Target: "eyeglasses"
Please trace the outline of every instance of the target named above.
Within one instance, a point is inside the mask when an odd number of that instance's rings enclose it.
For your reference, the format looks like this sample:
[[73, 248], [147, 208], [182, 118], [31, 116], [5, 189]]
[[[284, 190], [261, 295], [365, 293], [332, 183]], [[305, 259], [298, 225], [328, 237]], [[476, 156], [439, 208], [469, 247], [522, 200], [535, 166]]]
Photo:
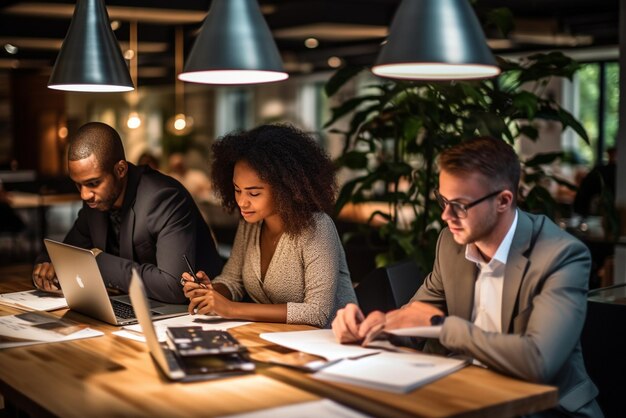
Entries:
[[435, 189], [434, 191], [436, 199], [441, 208], [445, 211], [445, 209], [449, 204], [455, 217], [461, 219], [467, 218], [467, 212], [471, 207], [475, 206], [484, 201], [488, 199], [492, 198], [496, 196], [504, 190], [499, 190], [491, 193], [468, 204], [463, 204], [455, 201], [451, 201], [447, 199], [440, 194], [438, 189]]

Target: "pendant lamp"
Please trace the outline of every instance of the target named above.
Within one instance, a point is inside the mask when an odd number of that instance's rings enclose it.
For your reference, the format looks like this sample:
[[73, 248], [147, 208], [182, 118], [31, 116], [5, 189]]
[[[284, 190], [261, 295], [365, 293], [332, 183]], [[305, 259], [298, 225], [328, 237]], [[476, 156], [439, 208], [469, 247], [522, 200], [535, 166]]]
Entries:
[[403, 0], [396, 13], [392, 23], [387, 41], [380, 52], [372, 71], [377, 76], [399, 79], [430, 80], [455, 80], [489, 78], [498, 75], [500, 71], [496, 61], [487, 44], [483, 31], [473, 10], [467, 0]]
[[178, 77], [183, 81], [208, 84], [220, 84], [233, 85], [263, 83], [285, 80], [288, 76], [283, 67], [280, 55], [269, 28], [262, 15], [257, 0], [213, 0], [208, 14], [188, 58], [183, 71]]
[[110, 26], [108, 14], [103, 0], [78, 0], [70, 26], [58, 56], [47, 86], [52, 89], [82, 92], [117, 92], [132, 91], [134, 87], [119, 45]]

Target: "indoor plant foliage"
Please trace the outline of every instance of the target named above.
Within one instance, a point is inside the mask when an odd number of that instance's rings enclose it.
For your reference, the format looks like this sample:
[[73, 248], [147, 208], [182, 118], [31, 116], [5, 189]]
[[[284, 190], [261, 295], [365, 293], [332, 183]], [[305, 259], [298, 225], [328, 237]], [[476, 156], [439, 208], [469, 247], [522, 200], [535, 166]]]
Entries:
[[[584, 128], [573, 116], [544, 94], [547, 83], [553, 76], [571, 79], [578, 67], [576, 62], [560, 53], [535, 54], [518, 62], [500, 60], [501, 75], [494, 79], [470, 82], [400, 82], [384, 81], [368, 87], [366, 93], [348, 100], [332, 109], [332, 117], [326, 126], [331, 126], [340, 118], [350, 116], [349, 128], [344, 131], [332, 130], [343, 135], [345, 143], [342, 155], [337, 160], [337, 166], [356, 170], [359, 175], [343, 185], [336, 205], [337, 213], [348, 203], [385, 202], [389, 210], [376, 212], [369, 218], [380, 217], [387, 221], [377, 230], [384, 243], [375, 263], [380, 266], [402, 259], [413, 258], [426, 272], [431, 270], [438, 233], [443, 226], [440, 217], [441, 211], [432, 195], [437, 183], [436, 157], [444, 149], [473, 136], [493, 136], [514, 144], [521, 136], [535, 141], [540, 140], [535, 123], [540, 120], [560, 121], [563, 130], [570, 126], [588, 143], [588, 138]], [[560, 153], [538, 155], [523, 163], [524, 179], [519, 198], [521, 206], [527, 210], [545, 213], [554, 218], [556, 204], [543, 185], [542, 179], [552, 178], [562, 184], [574, 187], [545, 172], [541, 167], [560, 158]], [[329, 98], [363, 69], [347, 67], [338, 71], [325, 86]]]

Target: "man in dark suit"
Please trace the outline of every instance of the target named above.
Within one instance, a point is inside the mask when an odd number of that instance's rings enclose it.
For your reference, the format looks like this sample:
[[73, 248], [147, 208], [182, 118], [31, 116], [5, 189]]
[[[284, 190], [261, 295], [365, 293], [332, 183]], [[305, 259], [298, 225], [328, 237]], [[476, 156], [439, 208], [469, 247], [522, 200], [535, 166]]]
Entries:
[[[84, 203], [72, 228], [63, 241], [82, 248], [93, 249], [106, 286], [128, 292], [132, 268], [136, 268], [143, 279], [149, 296], [160, 301], [172, 303], [187, 303], [179, 280], [187, 268], [182, 256], [186, 255], [196, 270], [206, 270], [213, 278], [221, 272], [222, 263], [217, 252], [209, 228], [203, 220], [195, 203], [185, 188], [174, 179], [146, 166], [136, 166], [126, 161], [123, 146], [118, 133], [108, 125], [96, 121], [82, 126], [70, 141], [68, 153], [68, 167], [70, 177], [77, 187]], [[33, 273], [33, 281], [36, 287], [48, 291], [59, 290], [54, 269], [45, 253], [38, 258]]]
[[332, 328], [339, 341], [347, 343], [368, 340], [380, 330], [433, 325], [442, 325], [439, 341], [447, 350], [472, 357], [475, 362], [502, 373], [526, 380], [554, 385], [559, 387], [559, 407], [541, 414], [545, 416], [601, 417], [602, 413], [595, 400], [598, 392], [586, 372], [580, 344], [580, 337], [586, 314], [586, 303], [590, 266], [589, 252], [581, 242], [559, 228], [545, 216], [528, 214], [516, 208], [516, 197], [520, 174], [519, 160], [511, 147], [503, 141], [491, 138], [474, 138], [444, 151], [439, 158], [440, 178], [436, 197], [443, 210], [442, 219], [449, 225], [440, 233], [433, 270], [410, 302], [400, 309], [386, 313], [373, 312], [365, 319], [356, 305], [349, 305], [338, 313]]

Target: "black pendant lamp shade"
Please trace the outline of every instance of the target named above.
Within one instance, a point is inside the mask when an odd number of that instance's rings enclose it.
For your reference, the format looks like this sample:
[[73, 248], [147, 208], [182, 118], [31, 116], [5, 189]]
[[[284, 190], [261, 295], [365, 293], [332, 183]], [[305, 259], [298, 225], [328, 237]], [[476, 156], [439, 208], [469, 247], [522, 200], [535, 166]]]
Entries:
[[284, 70], [280, 55], [269, 28], [262, 15], [257, 0], [213, 0], [208, 14], [185, 64], [183, 71], [178, 77], [182, 81], [210, 84], [248, 84], [272, 82], [287, 79], [288, 75]]
[[103, 0], [78, 0], [68, 32], [63, 43], [47, 86], [52, 89], [83, 92], [122, 92], [134, 90], [134, 86], [119, 45], [110, 26], [108, 14]]
[[403, 0], [398, 9], [391, 26], [387, 42], [383, 47], [372, 70], [377, 76], [400, 79], [435, 80], [476, 79], [492, 77], [500, 73], [497, 63], [487, 44], [483, 31], [473, 10], [467, 0]]

